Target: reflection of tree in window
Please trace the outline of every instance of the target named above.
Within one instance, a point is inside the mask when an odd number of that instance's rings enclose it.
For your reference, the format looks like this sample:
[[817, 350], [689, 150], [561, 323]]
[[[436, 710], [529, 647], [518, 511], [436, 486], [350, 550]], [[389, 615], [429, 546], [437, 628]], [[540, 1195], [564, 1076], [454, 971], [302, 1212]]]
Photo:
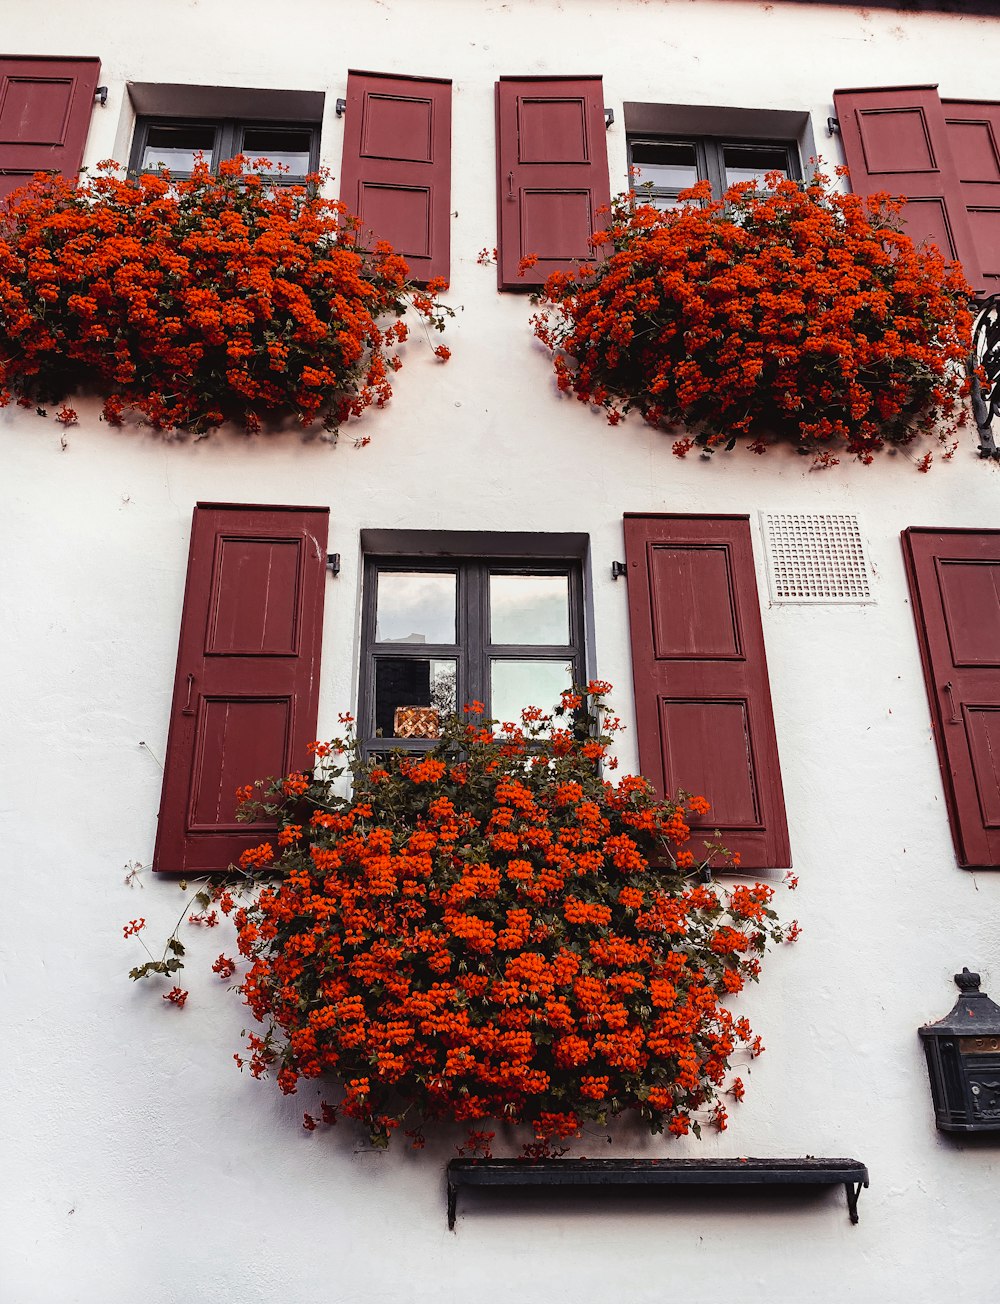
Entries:
[[442, 718], [456, 710], [457, 664], [452, 660], [409, 657], [379, 657], [375, 664], [375, 728], [377, 736], [390, 737], [395, 736], [395, 714], [398, 708], [434, 707]]

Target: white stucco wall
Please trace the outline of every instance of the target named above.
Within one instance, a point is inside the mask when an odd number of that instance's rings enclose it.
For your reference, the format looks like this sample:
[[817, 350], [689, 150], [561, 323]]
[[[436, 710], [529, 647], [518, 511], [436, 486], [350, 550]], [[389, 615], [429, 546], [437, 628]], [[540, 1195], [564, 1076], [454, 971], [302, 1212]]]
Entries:
[[[617, 120], [608, 137], [613, 186], [625, 176], [624, 100], [808, 110], [819, 147], [840, 161], [824, 130], [834, 87], [939, 82], [942, 95], [995, 99], [1000, 20], [736, 0], [432, 0], [152, 1], [7, 5], [3, 41], [9, 53], [100, 54], [109, 105], [95, 110], [85, 161], [126, 155], [131, 128], [127, 80], [324, 90], [323, 161], [339, 170], [342, 124], [332, 115], [349, 67], [454, 78], [451, 362], [442, 369], [417, 331], [389, 407], [354, 426], [373, 443], [357, 451], [347, 428], [337, 448], [293, 434], [196, 440], [109, 430], [86, 402], [62, 449], [59, 425], [11, 407], [0, 413], [3, 567], [4, 907], [0, 915], [3, 1178], [0, 1182], [0, 1300], [5, 1304], [274, 1301], [580, 1304], [737, 1298], [744, 1304], [937, 1300], [956, 1289], [971, 1304], [993, 1298], [1000, 1149], [937, 1135], [916, 1028], [952, 1005], [952, 972], [968, 963], [1000, 1001], [1000, 875], [959, 871], [951, 843], [898, 539], [907, 525], [995, 527], [1000, 468], [980, 462], [968, 434], [953, 462], [921, 476], [905, 454], [817, 473], [791, 451], [677, 461], [666, 438], [631, 420], [617, 429], [554, 390], [548, 358], [530, 337], [526, 299], [496, 294], [494, 272], [475, 265], [476, 252], [495, 243], [493, 83], [498, 75], [600, 73]], [[191, 938], [190, 1001], [181, 1013], [126, 977], [139, 952], [120, 936], [123, 922], [143, 914], [156, 937], [168, 930], [182, 901], [175, 883], [123, 884], [126, 862], [151, 860], [192, 510], [195, 501], [327, 503], [342, 575], [327, 582], [319, 736], [356, 703], [361, 527], [587, 531], [593, 552], [591, 671], [615, 682], [620, 713], [632, 725], [626, 583], [611, 581], [625, 511], [750, 512], [798, 893], [778, 904], [805, 927], [800, 943], [771, 957], [761, 985], [738, 999], [766, 1044], [725, 1136], [665, 1143], [626, 1133], [586, 1136], [577, 1154], [851, 1155], [869, 1164], [872, 1182], [852, 1228], [840, 1193], [762, 1201], [463, 1199], [457, 1235], [445, 1229], [443, 1166], [457, 1138], [444, 1136], [421, 1153], [374, 1153], [348, 1125], [310, 1136], [299, 1125], [316, 1092], [287, 1099], [235, 1071], [244, 1013], [207, 967], [231, 942], [221, 929]], [[857, 512], [873, 564], [873, 606], [769, 607], [757, 512]], [[634, 728], [620, 746], [624, 768], [636, 766]]]

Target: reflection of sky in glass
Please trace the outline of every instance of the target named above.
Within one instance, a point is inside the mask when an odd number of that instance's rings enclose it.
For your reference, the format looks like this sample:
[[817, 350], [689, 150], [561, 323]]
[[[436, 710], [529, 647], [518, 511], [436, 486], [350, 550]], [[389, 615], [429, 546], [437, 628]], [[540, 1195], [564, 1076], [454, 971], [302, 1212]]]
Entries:
[[154, 171], [161, 165], [172, 171], [190, 171], [194, 168], [195, 153], [204, 152], [205, 160], [211, 164], [216, 134], [212, 128], [196, 127], [150, 127], [140, 166], [142, 170]]
[[788, 172], [787, 154], [784, 149], [760, 147], [751, 148], [727, 147], [724, 151], [725, 177], [727, 186], [741, 182], [754, 181], [763, 186], [765, 174], [770, 171], [778, 171], [787, 176]]
[[454, 574], [441, 573], [389, 572], [383, 571], [378, 574], [376, 612], [376, 641], [448, 644], [456, 643], [455, 620], [455, 596], [456, 578]]
[[632, 163], [637, 172], [633, 174], [632, 184], [639, 192], [641, 199], [641, 186], [648, 185], [670, 189], [684, 189], [694, 185], [698, 181], [696, 152], [693, 145], [679, 142], [634, 142], [632, 148]]
[[491, 715], [500, 721], [520, 724], [522, 707], [537, 706], [547, 715], [559, 704], [561, 691], [571, 688], [573, 678], [572, 665], [564, 661], [522, 660], [491, 660]]
[[287, 166], [291, 175], [305, 175], [309, 170], [310, 154], [309, 149], [310, 137], [308, 132], [270, 129], [248, 128], [244, 132], [242, 153], [252, 158], [265, 157], [273, 164]]
[[520, 644], [565, 645], [569, 638], [568, 579], [565, 575], [522, 575], [490, 574], [490, 637], [493, 644]]

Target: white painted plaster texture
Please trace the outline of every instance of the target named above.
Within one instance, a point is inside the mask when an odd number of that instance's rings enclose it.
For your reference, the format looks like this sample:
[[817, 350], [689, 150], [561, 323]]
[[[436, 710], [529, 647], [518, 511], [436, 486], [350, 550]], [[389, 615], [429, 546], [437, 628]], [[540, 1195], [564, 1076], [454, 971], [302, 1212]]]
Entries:
[[[110, 430], [87, 401], [61, 448], [60, 427], [14, 407], [0, 413], [3, 565], [4, 908], [2, 913], [3, 1179], [0, 1183], [0, 1299], [5, 1304], [265, 1304], [328, 1301], [332, 1304], [598, 1304], [735, 1299], [744, 1304], [994, 1298], [1000, 1151], [936, 1134], [916, 1028], [952, 1005], [951, 973], [969, 963], [1000, 1000], [1000, 875], [958, 870], [949, 833], [898, 540], [905, 526], [997, 526], [1000, 470], [979, 460], [967, 435], [953, 462], [920, 476], [908, 455], [816, 472], [790, 451], [677, 461], [667, 438], [631, 420], [618, 428], [555, 392], [547, 357], [530, 336], [526, 298], [500, 294], [475, 254], [495, 243], [494, 82], [499, 74], [601, 74], [617, 122], [608, 135], [613, 188], [625, 178], [625, 100], [807, 111], [822, 151], [839, 163], [838, 142], [824, 136], [834, 87], [939, 83], [943, 97], [996, 98], [1000, 19], [739, 0], [355, 0], [70, 2], [4, 6], [4, 49], [18, 54], [101, 55], [109, 102], [94, 113], [85, 162], [127, 154], [132, 127], [128, 81], [324, 91], [323, 161], [339, 171], [342, 125], [332, 113], [350, 68], [454, 78], [451, 364], [442, 368], [417, 330], [389, 406], [355, 425], [370, 447], [330, 446], [292, 432], [245, 438], [227, 430], [203, 441]], [[851, 1155], [868, 1163], [873, 1181], [852, 1228], [840, 1193], [766, 1200], [463, 1200], [457, 1234], [446, 1231], [443, 1170], [457, 1136], [435, 1139], [425, 1152], [371, 1153], [348, 1126], [307, 1136], [300, 1121], [315, 1092], [289, 1099], [235, 1071], [244, 1012], [207, 969], [231, 935], [192, 935], [191, 1001], [182, 1013], [125, 977], [139, 954], [121, 924], [141, 914], [164, 934], [181, 904], [175, 884], [123, 885], [126, 862], [151, 860], [192, 508], [196, 501], [328, 503], [342, 573], [327, 584], [319, 735], [356, 703], [362, 527], [586, 531], [592, 545], [590, 669], [616, 684], [625, 769], [636, 767], [625, 582], [611, 582], [625, 512], [750, 513], [798, 893], [779, 904], [803, 922], [802, 940], [769, 959], [761, 985], [737, 1000], [767, 1043], [726, 1135], [663, 1143], [626, 1132], [586, 1136], [578, 1152], [600, 1155]], [[855, 607], [768, 607], [757, 512], [856, 512], [872, 559], [875, 604]]]

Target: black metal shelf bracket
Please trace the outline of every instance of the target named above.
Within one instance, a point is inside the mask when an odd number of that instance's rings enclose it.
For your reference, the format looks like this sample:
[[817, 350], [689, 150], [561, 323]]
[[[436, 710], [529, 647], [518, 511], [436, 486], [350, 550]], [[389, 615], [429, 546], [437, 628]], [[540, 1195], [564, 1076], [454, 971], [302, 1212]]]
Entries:
[[1000, 295], [992, 295], [972, 305], [975, 316], [972, 334], [972, 351], [969, 363], [972, 408], [980, 439], [979, 456], [988, 459], [999, 459], [1000, 453], [993, 431], [993, 420], [1000, 412]]
[[447, 1166], [447, 1214], [449, 1230], [456, 1228], [458, 1188], [465, 1186], [508, 1188], [527, 1187], [621, 1187], [634, 1189], [644, 1187], [758, 1187], [788, 1185], [815, 1187], [844, 1185], [850, 1222], [857, 1225], [859, 1192], [870, 1185], [868, 1170], [859, 1160], [840, 1158], [763, 1159], [758, 1158], [637, 1160], [625, 1159], [563, 1159], [532, 1161], [513, 1159], [454, 1159]]
[[865, 1179], [856, 1183], [847, 1180], [844, 1185], [848, 1208], [851, 1223], [856, 1225], [859, 1221], [857, 1206], [858, 1200], [861, 1190], [869, 1185], [867, 1177]]

